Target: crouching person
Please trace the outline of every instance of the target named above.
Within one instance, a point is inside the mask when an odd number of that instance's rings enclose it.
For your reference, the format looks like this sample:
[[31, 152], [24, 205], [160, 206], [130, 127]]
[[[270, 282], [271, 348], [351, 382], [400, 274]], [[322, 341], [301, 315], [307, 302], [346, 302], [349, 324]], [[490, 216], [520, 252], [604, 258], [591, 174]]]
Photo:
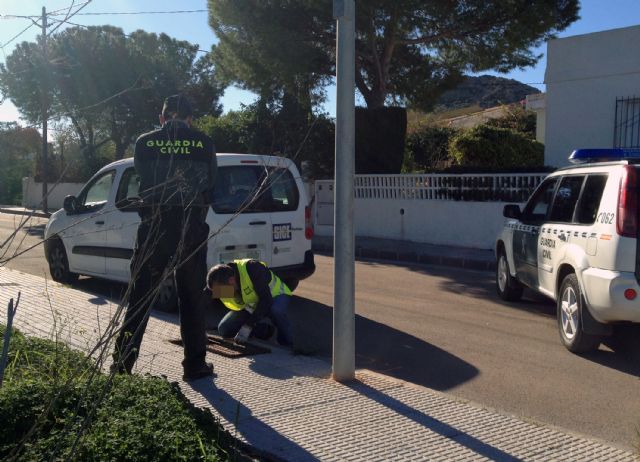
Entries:
[[263, 321], [267, 317], [271, 319], [277, 328], [277, 340], [280, 345], [291, 346], [293, 342], [291, 326], [287, 314], [291, 293], [290, 288], [268, 268], [266, 264], [257, 260], [243, 259], [224, 264], [216, 265], [210, 269], [207, 275], [207, 287], [211, 290], [213, 299], [219, 299], [231, 311], [225, 315], [218, 325], [218, 331], [221, 336], [227, 338], [234, 338], [235, 343], [245, 344], [251, 335], [261, 339], [267, 339], [271, 334], [271, 326]]

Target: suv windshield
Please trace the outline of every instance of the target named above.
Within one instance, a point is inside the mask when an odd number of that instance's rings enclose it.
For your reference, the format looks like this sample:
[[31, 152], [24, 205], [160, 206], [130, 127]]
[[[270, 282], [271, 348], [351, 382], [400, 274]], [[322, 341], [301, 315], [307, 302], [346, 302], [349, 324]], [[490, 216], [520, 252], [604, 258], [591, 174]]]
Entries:
[[219, 167], [215, 186], [213, 206], [214, 211], [219, 214], [246, 213], [258, 213], [284, 211], [296, 211], [299, 203], [299, 192], [294, 178], [289, 169], [242, 165], [238, 166]]

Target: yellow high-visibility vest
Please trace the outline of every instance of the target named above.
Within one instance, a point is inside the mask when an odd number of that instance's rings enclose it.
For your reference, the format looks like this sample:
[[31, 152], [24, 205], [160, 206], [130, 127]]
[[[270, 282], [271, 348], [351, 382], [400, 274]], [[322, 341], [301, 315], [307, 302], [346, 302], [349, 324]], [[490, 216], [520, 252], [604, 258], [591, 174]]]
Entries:
[[[221, 298], [222, 303], [228, 308], [234, 311], [239, 311], [246, 309], [253, 311], [259, 300], [252, 283], [246, 268], [246, 264], [251, 259], [233, 260], [237, 266], [240, 278], [241, 299], [237, 298]], [[292, 293], [285, 283], [278, 277], [274, 273], [269, 270], [271, 274], [271, 279], [269, 285], [271, 295], [274, 297], [281, 295], [291, 295]], [[267, 266], [265, 263], [260, 261], [261, 265]]]

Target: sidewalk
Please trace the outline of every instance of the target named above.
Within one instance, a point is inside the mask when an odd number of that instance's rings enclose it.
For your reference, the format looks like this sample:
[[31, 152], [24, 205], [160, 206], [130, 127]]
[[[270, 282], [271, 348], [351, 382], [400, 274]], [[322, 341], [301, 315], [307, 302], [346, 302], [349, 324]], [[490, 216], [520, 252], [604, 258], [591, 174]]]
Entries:
[[[355, 237], [355, 258], [367, 258], [425, 264], [435, 264], [476, 270], [495, 271], [495, 256], [492, 250], [485, 250], [442, 245], [438, 245], [388, 239], [365, 237]], [[317, 254], [333, 255], [333, 237], [319, 236], [313, 236], [313, 249]]]
[[[166, 376], [168, 380], [178, 382], [186, 396], [197, 406], [210, 409], [233, 434], [265, 454], [265, 460], [306, 461], [394, 461], [398, 460], [479, 461], [493, 460], [500, 461], [635, 461], [634, 454], [588, 438], [500, 413], [441, 393], [364, 370], [357, 371], [357, 380], [346, 385], [330, 380], [331, 364], [309, 356], [294, 356], [288, 351], [272, 347], [271, 353], [233, 359], [209, 353], [207, 358], [215, 363], [217, 377], [187, 384], [180, 380], [182, 349], [168, 341], [179, 338], [177, 316], [152, 312], [137, 365], [137, 372]], [[51, 338], [55, 324], [58, 337], [77, 348], [86, 349], [94, 344], [116, 307], [103, 298], [49, 282], [45, 285], [45, 279], [0, 267], [0, 322], [5, 322], [5, 308], [10, 298], [22, 292], [14, 326], [27, 334]]]

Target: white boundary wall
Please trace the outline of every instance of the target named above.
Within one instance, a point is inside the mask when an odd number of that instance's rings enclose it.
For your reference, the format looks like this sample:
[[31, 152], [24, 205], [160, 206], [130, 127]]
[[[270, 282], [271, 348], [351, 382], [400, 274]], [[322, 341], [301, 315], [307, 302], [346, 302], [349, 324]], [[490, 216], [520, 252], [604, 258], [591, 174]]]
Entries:
[[[547, 174], [495, 175], [357, 175], [355, 179], [355, 196], [354, 215], [356, 236], [373, 237], [483, 249], [492, 249], [504, 222], [502, 213], [505, 203], [516, 203], [522, 206], [530, 193]], [[333, 180], [322, 180], [315, 182], [313, 212], [315, 232], [320, 236], [333, 236]], [[446, 197], [460, 197], [461, 193], [472, 189], [469, 184], [483, 184], [487, 194], [512, 196], [521, 200], [501, 201], [466, 201], [441, 198]]]
[[[84, 184], [85, 183], [57, 183], [59, 184], [50, 183], [48, 186], [48, 209], [52, 211], [62, 208], [64, 199], [68, 195], [77, 195]], [[26, 208], [39, 208], [42, 204], [42, 183], [37, 181], [32, 177], [24, 177], [22, 181], [22, 206]]]

